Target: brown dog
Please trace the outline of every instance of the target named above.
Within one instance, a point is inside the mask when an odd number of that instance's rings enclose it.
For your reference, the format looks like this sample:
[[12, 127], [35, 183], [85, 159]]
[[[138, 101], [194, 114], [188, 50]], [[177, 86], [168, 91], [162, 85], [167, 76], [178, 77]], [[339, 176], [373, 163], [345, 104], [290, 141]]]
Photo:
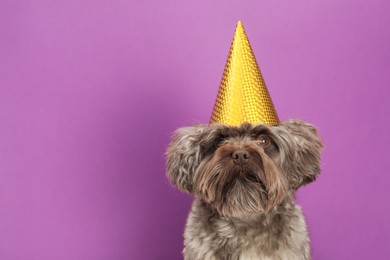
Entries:
[[237, 127], [220, 124], [202, 125], [178, 129], [167, 151], [167, 175], [171, 182], [182, 191], [196, 196], [186, 225], [184, 259], [310, 259], [310, 246], [305, 221], [301, 211], [294, 201], [294, 194], [299, 187], [315, 180], [320, 171], [320, 152], [322, 144], [315, 128], [310, 124], [297, 120], [289, 120], [277, 126], [243, 124]]

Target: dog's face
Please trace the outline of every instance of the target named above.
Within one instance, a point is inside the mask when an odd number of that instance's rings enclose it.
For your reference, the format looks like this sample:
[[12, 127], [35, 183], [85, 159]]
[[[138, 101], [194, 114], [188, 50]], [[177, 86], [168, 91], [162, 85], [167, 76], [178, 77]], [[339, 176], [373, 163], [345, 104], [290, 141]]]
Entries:
[[289, 120], [277, 126], [243, 124], [237, 127], [215, 124], [182, 128], [177, 131], [167, 150], [167, 174], [172, 183], [181, 190], [191, 194], [195, 194], [201, 199], [216, 209], [221, 215], [239, 217], [259, 213], [266, 213], [269, 209], [282, 202], [289, 191], [294, 191], [304, 184], [314, 181], [320, 170], [320, 150], [322, 145], [316, 130], [312, 125], [296, 120]]

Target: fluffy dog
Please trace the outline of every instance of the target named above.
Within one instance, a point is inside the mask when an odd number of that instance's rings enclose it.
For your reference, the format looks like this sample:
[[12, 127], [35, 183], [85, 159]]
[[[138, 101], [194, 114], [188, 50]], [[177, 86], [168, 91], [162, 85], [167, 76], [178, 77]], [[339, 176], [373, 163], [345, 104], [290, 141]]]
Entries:
[[314, 126], [299, 120], [288, 120], [277, 126], [257, 125], [246, 123], [239, 126], [230, 126], [219, 124], [202, 125], [181, 128], [177, 130], [167, 150], [167, 177], [179, 189], [195, 196], [191, 211], [188, 217], [184, 235], [185, 239], [184, 259], [269, 259], [292, 260], [310, 259], [310, 244], [305, 221], [299, 206], [295, 204], [294, 195], [298, 188], [315, 180], [320, 171], [320, 152], [322, 145], [320, 138]]

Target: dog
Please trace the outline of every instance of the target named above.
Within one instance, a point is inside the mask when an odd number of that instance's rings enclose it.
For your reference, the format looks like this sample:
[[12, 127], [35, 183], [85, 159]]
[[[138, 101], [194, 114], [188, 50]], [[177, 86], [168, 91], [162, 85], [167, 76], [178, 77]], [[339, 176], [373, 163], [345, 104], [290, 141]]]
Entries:
[[301, 120], [287, 120], [276, 126], [244, 123], [239, 126], [230, 126], [219, 123], [180, 128], [175, 133], [167, 150], [167, 176], [171, 183], [180, 190], [195, 197], [186, 225], [184, 235], [185, 240], [183, 254], [185, 260], [212, 259], [230, 259], [295, 260], [310, 259], [310, 243], [306, 223], [301, 209], [295, 202], [295, 193], [298, 188], [315, 180], [320, 172], [320, 153], [323, 146], [318, 132], [314, 126]]

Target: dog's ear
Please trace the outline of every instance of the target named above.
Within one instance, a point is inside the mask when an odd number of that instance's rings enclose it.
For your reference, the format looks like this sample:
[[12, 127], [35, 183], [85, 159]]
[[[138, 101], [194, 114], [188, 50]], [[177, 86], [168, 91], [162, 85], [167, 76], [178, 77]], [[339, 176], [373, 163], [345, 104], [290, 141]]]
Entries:
[[168, 178], [171, 182], [174, 185], [179, 189], [185, 192], [192, 194], [193, 190], [194, 174], [200, 163], [201, 158], [201, 145], [207, 126], [202, 125], [191, 127], [187, 127], [179, 128], [175, 133], [170, 144], [169, 145], [166, 153], [167, 157], [167, 161], [166, 165]]
[[291, 163], [289, 163], [291, 168], [290, 185], [291, 188], [296, 189], [315, 180], [320, 172], [320, 153], [323, 146], [321, 139], [315, 127], [308, 123], [298, 120], [288, 120], [281, 123], [281, 127], [283, 127], [290, 133], [291, 139], [292, 151], [294, 151]]

